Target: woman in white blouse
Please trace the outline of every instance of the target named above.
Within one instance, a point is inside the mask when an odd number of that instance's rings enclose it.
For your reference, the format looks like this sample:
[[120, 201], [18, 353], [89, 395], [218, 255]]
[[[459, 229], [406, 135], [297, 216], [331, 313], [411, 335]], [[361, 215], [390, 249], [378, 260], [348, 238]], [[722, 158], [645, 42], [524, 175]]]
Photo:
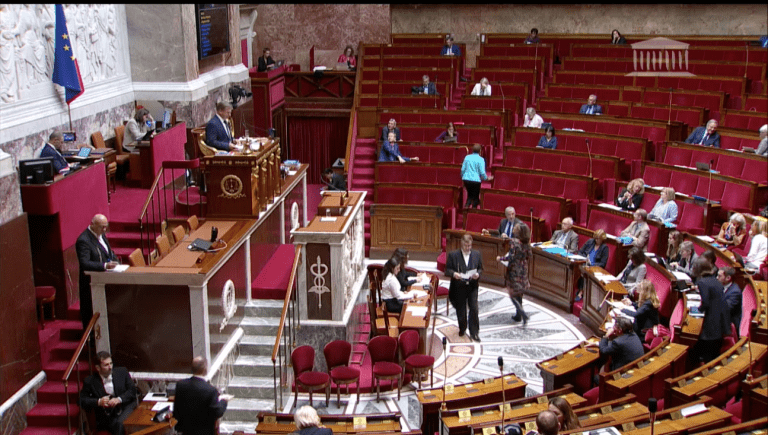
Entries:
[[671, 223], [677, 220], [678, 214], [678, 208], [674, 200], [675, 198], [675, 193], [674, 189], [670, 187], [667, 187], [661, 190], [660, 198], [648, 215], [648, 218], [661, 221], [664, 223]]
[[492, 91], [491, 87], [487, 78], [483, 77], [480, 82], [475, 85], [471, 93], [472, 96], [492, 96]]
[[745, 268], [753, 270], [758, 270], [761, 264], [765, 261], [766, 255], [768, 255], [768, 223], [757, 219], [752, 225], [750, 232], [752, 236], [750, 249], [745, 261]]
[[397, 278], [400, 268], [400, 264], [397, 258], [391, 257], [385, 264], [382, 271], [381, 299], [385, 302], [388, 312], [401, 312], [403, 304], [402, 300], [406, 300], [416, 295], [415, 291], [402, 292], [400, 283]]
[[537, 115], [536, 111], [533, 107], [529, 107], [525, 116], [524, 117], [524, 123], [523, 127], [540, 128], [544, 121], [541, 116]]

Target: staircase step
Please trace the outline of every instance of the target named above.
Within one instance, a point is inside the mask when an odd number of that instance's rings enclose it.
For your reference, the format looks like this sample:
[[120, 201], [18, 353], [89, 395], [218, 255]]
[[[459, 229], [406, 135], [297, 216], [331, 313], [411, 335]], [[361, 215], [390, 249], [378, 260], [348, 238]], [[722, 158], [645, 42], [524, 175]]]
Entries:
[[[27, 412], [26, 417], [28, 426], [49, 427], [67, 427], [67, 408], [65, 404], [46, 404], [38, 403]], [[70, 404], [70, 421], [75, 428], [78, 424], [79, 408], [76, 404]]]
[[355, 167], [353, 170], [354, 177], [357, 178], [361, 176], [366, 177], [373, 177], [375, 173], [375, 168], [371, 167]]
[[[62, 404], [65, 403], [65, 391], [63, 382], [59, 380], [51, 380], [42, 385], [37, 391], [38, 403], [58, 403]], [[75, 381], [69, 383], [68, 390], [68, 394], [70, 398], [70, 404], [78, 404], [78, 389]]]
[[[219, 423], [219, 434], [231, 434], [237, 431], [241, 431], [247, 434], [251, 433], [255, 433], [255, 429], [258, 422], [254, 420], [254, 421], [227, 421], [227, 415], [225, 415]], [[228, 410], [230, 409], [231, 405], [228, 405]]]
[[[249, 399], [236, 397], [228, 402], [227, 411], [224, 416], [225, 422], [246, 421], [250, 421], [251, 419], [255, 419], [259, 411], [274, 411], [274, 397], [273, 395], [266, 399]], [[286, 399], [285, 394], [282, 398]]]
[[234, 376], [249, 377], [249, 376], [262, 377], [271, 377], [274, 372], [273, 364], [270, 356], [239, 355], [233, 367], [234, 372]]
[[[59, 341], [55, 346], [50, 353], [52, 360], [64, 360], [69, 361], [73, 355], [78, 346], [79, 342], [71, 341]], [[83, 349], [85, 350], [81, 353], [81, 359], [85, 360], [88, 358], [87, 349]]]
[[[268, 317], [246, 316], [241, 321], [239, 325], [244, 331], [246, 335], [264, 335], [276, 337], [277, 330], [280, 322], [280, 317]], [[211, 323], [219, 324], [223, 317], [219, 315], [220, 316], [209, 316]]]
[[376, 160], [373, 158], [367, 159], [369, 158], [356, 158], [354, 167], [356, 168], [367, 167], [374, 167]]
[[[48, 379], [57, 380], [61, 380], [69, 364], [69, 361], [49, 361], [43, 368]], [[90, 370], [89, 365], [86, 361], [78, 361], [78, 362], [74, 369], [80, 372], [80, 379], [84, 379], [88, 375]], [[75, 372], [70, 376], [70, 380], [76, 380], [77, 378]]]
[[[237, 398], [248, 399], [274, 400], [274, 389], [275, 391], [274, 379], [272, 376], [264, 377], [251, 377], [233, 376], [227, 387], [227, 393], [232, 394]], [[232, 416], [233, 419], [243, 419], [242, 417]], [[229, 406], [227, 412], [231, 412]]]
[[[66, 321], [61, 321], [59, 335], [60, 339], [64, 341], [75, 341], [79, 342], [83, 335], [83, 328], [81, 320], [64, 320]], [[78, 314], [79, 317], [79, 311]]]
[[245, 316], [270, 317], [277, 317], [281, 316], [284, 303], [284, 301], [270, 300], [255, 300], [248, 304], [244, 304]]
[[373, 188], [374, 184], [375, 184], [373, 179], [369, 179], [361, 178], [359, 179], [355, 179], [353, 184], [354, 184], [355, 189], [353, 190], [358, 190], [361, 188]]
[[271, 356], [275, 342], [275, 336], [243, 336], [239, 344], [241, 355], [266, 356]]

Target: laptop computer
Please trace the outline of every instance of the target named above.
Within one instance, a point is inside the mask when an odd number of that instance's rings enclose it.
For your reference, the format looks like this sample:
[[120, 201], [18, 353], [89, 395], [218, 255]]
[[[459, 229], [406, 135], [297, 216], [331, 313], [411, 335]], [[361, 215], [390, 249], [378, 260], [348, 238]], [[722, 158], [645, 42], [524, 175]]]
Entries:
[[205, 251], [207, 252], [210, 248], [212, 244], [211, 242], [203, 239], [198, 238], [187, 247], [188, 250], [193, 251]]
[[697, 170], [705, 171], [709, 171], [710, 170], [710, 166], [708, 163], [702, 162], [696, 162], [696, 164], [695, 165]]

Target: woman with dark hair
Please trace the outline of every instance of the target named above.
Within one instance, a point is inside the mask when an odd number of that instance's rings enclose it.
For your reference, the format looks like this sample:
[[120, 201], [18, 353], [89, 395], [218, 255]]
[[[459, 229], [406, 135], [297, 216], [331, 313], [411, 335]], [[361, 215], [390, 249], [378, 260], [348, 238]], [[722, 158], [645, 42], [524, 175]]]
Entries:
[[352, 68], [356, 67], [356, 60], [352, 46], [346, 46], [342, 55], [340, 55], [337, 62], [340, 63], [347, 63], [348, 67]]
[[713, 265], [702, 255], [693, 263], [692, 275], [701, 298], [699, 310], [704, 316], [698, 340], [689, 352], [690, 364], [695, 367], [701, 362], [706, 364], [716, 358], [720, 353], [723, 337], [731, 332], [730, 321], [724, 296], [724, 289], [722, 284], [717, 280]]
[[645, 278], [647, 271], [645, 263], [646, 257], [644, 253], [641, 249], [635, 247], [629, 250], [628, 255], [630, 259], [627, 265], [620, 275], [619, 280], [627, 289], [632, 296], [634, 294], [634, 290], [636, 285]]
[[645, 279], [640, 281], [636, 288], [636, 292], [638, 295], [638, 300], [634, 304], [629, 298], [622, 301], [627, 305], [634, 306], [633, 310], [626, 308], [621, 310], [623, 313], [634, 318], [633, 328], [635, 332], [642, 342], [644, 339], [646, 330], [650, 329], [659, 323], [659, 312], [660, 302], [654, 286], [651, 281]]
[[553, 126], [549, 125], [545, 129], [545, 135], [541, 137], [537, 147], [541, 148], [552, 149], [557, 149], [557, 139], [555, 135], [555, 130]]
[[271, 56], [270, 48], [263, 48], [263, 54], [258, 59], [257, 72], [264, 72], [273, 67], [275, 63]]
[[402, 311], [403, 304], [402, 300], [407, 300], [416, 295], [416, 293], [410, 292], [402, 292], [400, 283], [397, 276], [401, 268], [400, 263], [396, 257], [391, 257], [383, 266], [382, 273], [381, 298], [385, 303], [388, 312], [394, 312], [398, 313]]
[[529, 259], [532, 257], [530, 245], [530, 230], [525, 224], [516, 224], [513, 229], [513, 236], [510, 240], [510, 246], [509, 251], [505, 257], [497, 256], [497, 261], [508, 261], [505, 283], [508, 293], [512, 302], [516, 309], [516, 312], [512, 319], [515, 322], [522, 320], [524, 325], [526, 325], [529, 317], [522, 308], [522, 298], [524, 291], [528, 290], [530, 286], [528, 275], [528, 271]]
[[683, 234], [676, 230], [669, 232], [668, 241], [668, 245], [666, 253], [666, 261], [667, 265], [673, 262], [680, 262], [680, 249], [683, 242]]
[[442, 132], [433, 142], [451, 143], [450, 142], [456, 143], [458, 139], [458, 133], [455, 129], [453, 122], [449, 122], [447, 125], [446, 131]]
[[136, 115], [126, 123], [123, 139], [123, 148], [129, 152], [133, 152], [136, 144], [138, 142], [150, 131], [154, 129], [155, 122], [148, 110], [144, 108], [137, 110]]
[[532, 28], [529, 35], [528, 36], [523, 43], [528, 44], [535, 44], [540, 43], [540, 38], [539, 40], [538, 34], [539, 32], [537, 28]]
[[617, 29], [614, 29], [611, 34], [611, 44], [627, 44], [626, 40], [620, 33]]
[[564, 431], [576, 429], [581, 427], [580, 423], [573, 411], [568, 401], [561, 397], [555, 397], [549, 400], [548, 409], [557, 415], [558, 420], [560, 424], [560, 430]]
[[[583, 244], [578, 253], [587, 259], [587, 266], [597, 266], [605, 268], [610, 254], [608, 246], [603, 242], [607, 239], [607, 235], [603, 229], [598, 229], [593, 233], [593, 237]], [[577, 283], [578, 293], [573, 302], [578, 302], [582, 300], [582, 294], [584, 283], [583, 277], [579, 277]]]
[[406, 292], [411, 285], [416, 284], [417, 280], [410, 278], [418, 276], [417, 274], [411, 271], [406, 270], [407, 262], [408, 264], [409, 254], [407, 250], [403, 248], [397, 248], [394, 252], [392, 256], [400, 265], [400, 271], [395, 275], [401, 286], [401, 291]]

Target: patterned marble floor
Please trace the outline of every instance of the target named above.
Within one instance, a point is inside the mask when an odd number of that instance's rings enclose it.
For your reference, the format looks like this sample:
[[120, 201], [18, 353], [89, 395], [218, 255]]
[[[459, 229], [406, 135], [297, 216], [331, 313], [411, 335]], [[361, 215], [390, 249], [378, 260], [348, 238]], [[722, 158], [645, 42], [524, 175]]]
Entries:
[[[435, 319], [435, 333], [432, 354], [436, 356], [434, 375], [434, 388], [442, 387], [444, 381], [455, 385], [477, 381], [500, 374], [497, 362], [498, 355], [504, 358], [504, 373], [514, 373], [528, 384], [526, 396], [539, 394], [543, 391], [542, 379], [535, 364], [574, 346], [586, 338], [572, 323], [555, 312], [529, 300], [524, 301], [524, 308], [531, 317], [526, 328], [520, 323], [512, 323], [511, 317], [515, 310], [504, 289], [493, 286], [481, 286], [478, 297], [480, 317], [480, 343], [473, 342], [467, 336], [459, 337], [455, 312], [451, 306], [447, 317], [444, 302], [440, 301]], [[420, 425], [420, 408], [416, 395], [417, 382], [410, 385], [404, 385], [401, 394], [401, 399], [397, 401], [397, 391], [382, 393], [382, 400], [377, 403], [375, 394], [362, 394], [359, 398], [354, 394], [341, 397], [341, 407], [337, 407], [334, 396], [326, 409], [324, 401], [313, 401], [320, 414], [363, 414], [399, 412], [404, 416], [400, 421], [404, 431], [418, 429]], [[411, 266], [421, 270], [434, 270], [435, 263], [411, 262]], [[298, 406], [309, 404], [307, 395], [299, 394]], [[282, 412], [292, 413], [293, 400], [292, 396]], [[447, 353], [443, 353], [440, 345], [443, 336], [447, 338]], [[448, 281], [441, 279], [441, 284], [447, 286]], [[430, 387], [427, 381], [421, 388]]]

